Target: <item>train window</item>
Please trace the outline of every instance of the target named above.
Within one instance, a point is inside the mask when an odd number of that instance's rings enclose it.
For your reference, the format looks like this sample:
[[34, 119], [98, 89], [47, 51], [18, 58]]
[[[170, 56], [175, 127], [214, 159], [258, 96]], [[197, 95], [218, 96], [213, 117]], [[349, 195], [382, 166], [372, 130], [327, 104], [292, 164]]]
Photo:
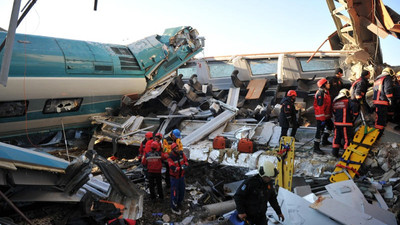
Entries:
[[277, 72], [277, 67], [278, 59], [249, 59], [247, 60], [250, 66], [252, 73], [254, 76], [261, 75], [276, 74]]
[[210, 61], [206, 63], [209, 65], [210, 74], [211, 78], [217, 78], [226, 77], [230, 77], [234, 69], [234, 67], [232, 64], [228, 64], [228, 62], [226, 61]]
[[14, 101], [4, 102], [0, 102], [0, 118], [10, 117], [14, 117], [23, 116], [26, 114], [26, 110], [28, 106], [29, 102], [30, 101], [26, 101], [26, 105], [25, 106], [25, 101], [21, 100], [23, 101]]
[[69, 99], [48, 99], [45, 104], [43, 111], [44, 114], [56, 113], [73, 112], [79, 110], [80, 107], [83, 99], [81, 98], [71, 98]]
[[307, 64], [307, 62], [309, 58], [299, 58], [300, 65], [303, 72], [319, 71], [323, 71], [334, 70], [338, 67], [340, 66], [339, 59], [340, 58], [314, 58], [309, 62]]

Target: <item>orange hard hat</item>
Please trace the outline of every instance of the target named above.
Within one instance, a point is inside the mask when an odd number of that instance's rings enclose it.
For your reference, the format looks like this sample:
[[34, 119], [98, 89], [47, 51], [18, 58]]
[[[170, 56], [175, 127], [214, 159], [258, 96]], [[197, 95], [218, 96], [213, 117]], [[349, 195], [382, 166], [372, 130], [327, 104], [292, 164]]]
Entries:
[[146, 139], [147, 137], [148, 139], [153, 137], [153, 133], [151, 132], [147, 132], [145, 135]]
[[320, 79], [317, 83], [318, 87], [321, 87], [328, 82], [326, 78], [324, 78]]
[[297, 92], [294, 90], [290, 90], [287, 92], [287, 96], [296, 96], [297, 98]]

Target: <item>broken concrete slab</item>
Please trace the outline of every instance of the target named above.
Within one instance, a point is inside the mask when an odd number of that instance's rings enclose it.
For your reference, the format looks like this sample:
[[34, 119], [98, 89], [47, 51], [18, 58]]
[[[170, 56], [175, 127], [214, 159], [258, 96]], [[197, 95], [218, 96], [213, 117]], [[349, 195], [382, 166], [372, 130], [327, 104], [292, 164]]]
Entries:
[[342, 203], [353, 209], [353, 211], [357, 211], [363, 213], [365, 213], [376, 219], [385, 223], [385, 224], [396, 225], [397, 223], [394, 214], [384, 209], [374, 205], [368, 203], [366, 199], [360, 190], [355, 183], [351, 180], [345, 180], [347, 181], [336, 182], [325, 186], [325, 187], [334, 200], [338, 202]]
[[318, 211], [327, 216], [326, 218], [330, 217], [336, 221], [348, 225], [361, 224], [370, 225], [382, 225], [386, 224], [368, 214], [354, 210], [354, 208], [348, 205], [338, 201], [334, 199], [324, 197], [320, 197], [317, 201], [310, 205], [310, 207]]
[[[277, 198], [278, 202], [281, 207], [282, 212], [286, 219], [281, 223], [285, 225], [299, 224], [310, 225], [322, 225], [320, 224], [329, 225], [336, 225], [340, 223], [334, 221], [315, 210], [309, 207], [310, 203], [306, 200], [299, 196], [285, 189], [280, 187], [278, 192], [278, 196]], [[275, 212], [274, 217], [277, 221], [279, 219]]]

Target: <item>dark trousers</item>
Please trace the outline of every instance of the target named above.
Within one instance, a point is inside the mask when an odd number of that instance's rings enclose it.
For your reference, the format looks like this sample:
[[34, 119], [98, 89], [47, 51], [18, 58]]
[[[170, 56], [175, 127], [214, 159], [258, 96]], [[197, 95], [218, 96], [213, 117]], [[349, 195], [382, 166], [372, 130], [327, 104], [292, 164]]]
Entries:
[[155, 186], [157, 186], [158, 196], [161, 200], [162, 199], [164, 198], [163, 194], [161, 178], [161, 173], [150, 173], [149, 171], [148, 176], [149, 183], [150, 195], [151, 199], [156, 199]]
[[[280, 137], [285, 136], [287, 136], [288, 131], [289, 127], [281, 127], [281, 133]], [[294, 126], [291, 131], [291, 132], [290, 136], [293, 137], [295, 137], [297, 130], [298, 126]]]
[[[332, 131], [334, 126], [332, 120], [330, 119], [328, 119], [324, 121], [317, 120], [317, 128], [315, 136], [315, 142], [320, 142], [321, 140], [322, 133], [324, 132], [325, 128], [326, 127], [328, 131]], [[323, 125], [322, 122], [325, 122]], [[329, 133], [327, 132], [326, 132], [327, 134]]]
[[388, 106], [386, 105], [375, 105], [376, 107], [376, 115], [375, 124], [375, 128], [378, 129], [382, 130], [381, 133], [383, 133], [383, 131], [387, 123], [388, 113]]
[[267, 225], [268, 223], [268, 221], [266, 217], [265, 213], [263, 214], [255, 216], [253, 215], [248, 215], [246, 219], [249, 221], [251, 225]]
[[171, 205], [170, 203], [172, 209], [176, 210], [180, 207], [184, 199], [185, 189], [185, 184], [184, 177], [178, 178], [171, 177], [170, 182], [171, 180]]
[[342, 148], [346, 149], [349, 146], [351, 141], [353, 137], [352, 132], [352, 127], [346, 126], [335, 126], [334, 135], [332, 146], [334, 148], [340, 148], [342, 140], [344, 140], [344, 147]]
[[163, 166], [164, 165], [166, 169], [165, 174], [165, 178], [166, 186], [169, 187], [170, 187], [170, 177], [169, 170], [169, 166], [168, 162], [163, 162]]

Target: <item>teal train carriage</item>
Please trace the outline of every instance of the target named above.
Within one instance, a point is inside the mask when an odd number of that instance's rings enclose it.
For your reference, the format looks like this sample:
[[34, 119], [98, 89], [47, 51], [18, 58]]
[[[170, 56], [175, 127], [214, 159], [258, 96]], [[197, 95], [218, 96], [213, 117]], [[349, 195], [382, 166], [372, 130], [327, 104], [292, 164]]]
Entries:
[[[138, 96], [145, 92], [146, 88], [153, 86], [176, 70], [180, 66], [193, 57], [202, 50], [201, 41], [196, 30], [190, 27], [167, 28], [163, 35], [154, 35], [128, 45], [109, 44], [21, 34], [17, 34], [14, 41], [14, 45], [7, 86], [0, 86], [0, 137], [4, 137], [42, 131], [60, 130], [62, 126], [66, 128], [86, 126], [90, 125], [89, 116], [104, 113], [107, 107], [116, 108], [120, 106], [122, 95]], [[0, 40], [4, 40], [7, 33], [0, 31]], [[0, 56], [1, 62], [4, 53], [4, 49]]]

